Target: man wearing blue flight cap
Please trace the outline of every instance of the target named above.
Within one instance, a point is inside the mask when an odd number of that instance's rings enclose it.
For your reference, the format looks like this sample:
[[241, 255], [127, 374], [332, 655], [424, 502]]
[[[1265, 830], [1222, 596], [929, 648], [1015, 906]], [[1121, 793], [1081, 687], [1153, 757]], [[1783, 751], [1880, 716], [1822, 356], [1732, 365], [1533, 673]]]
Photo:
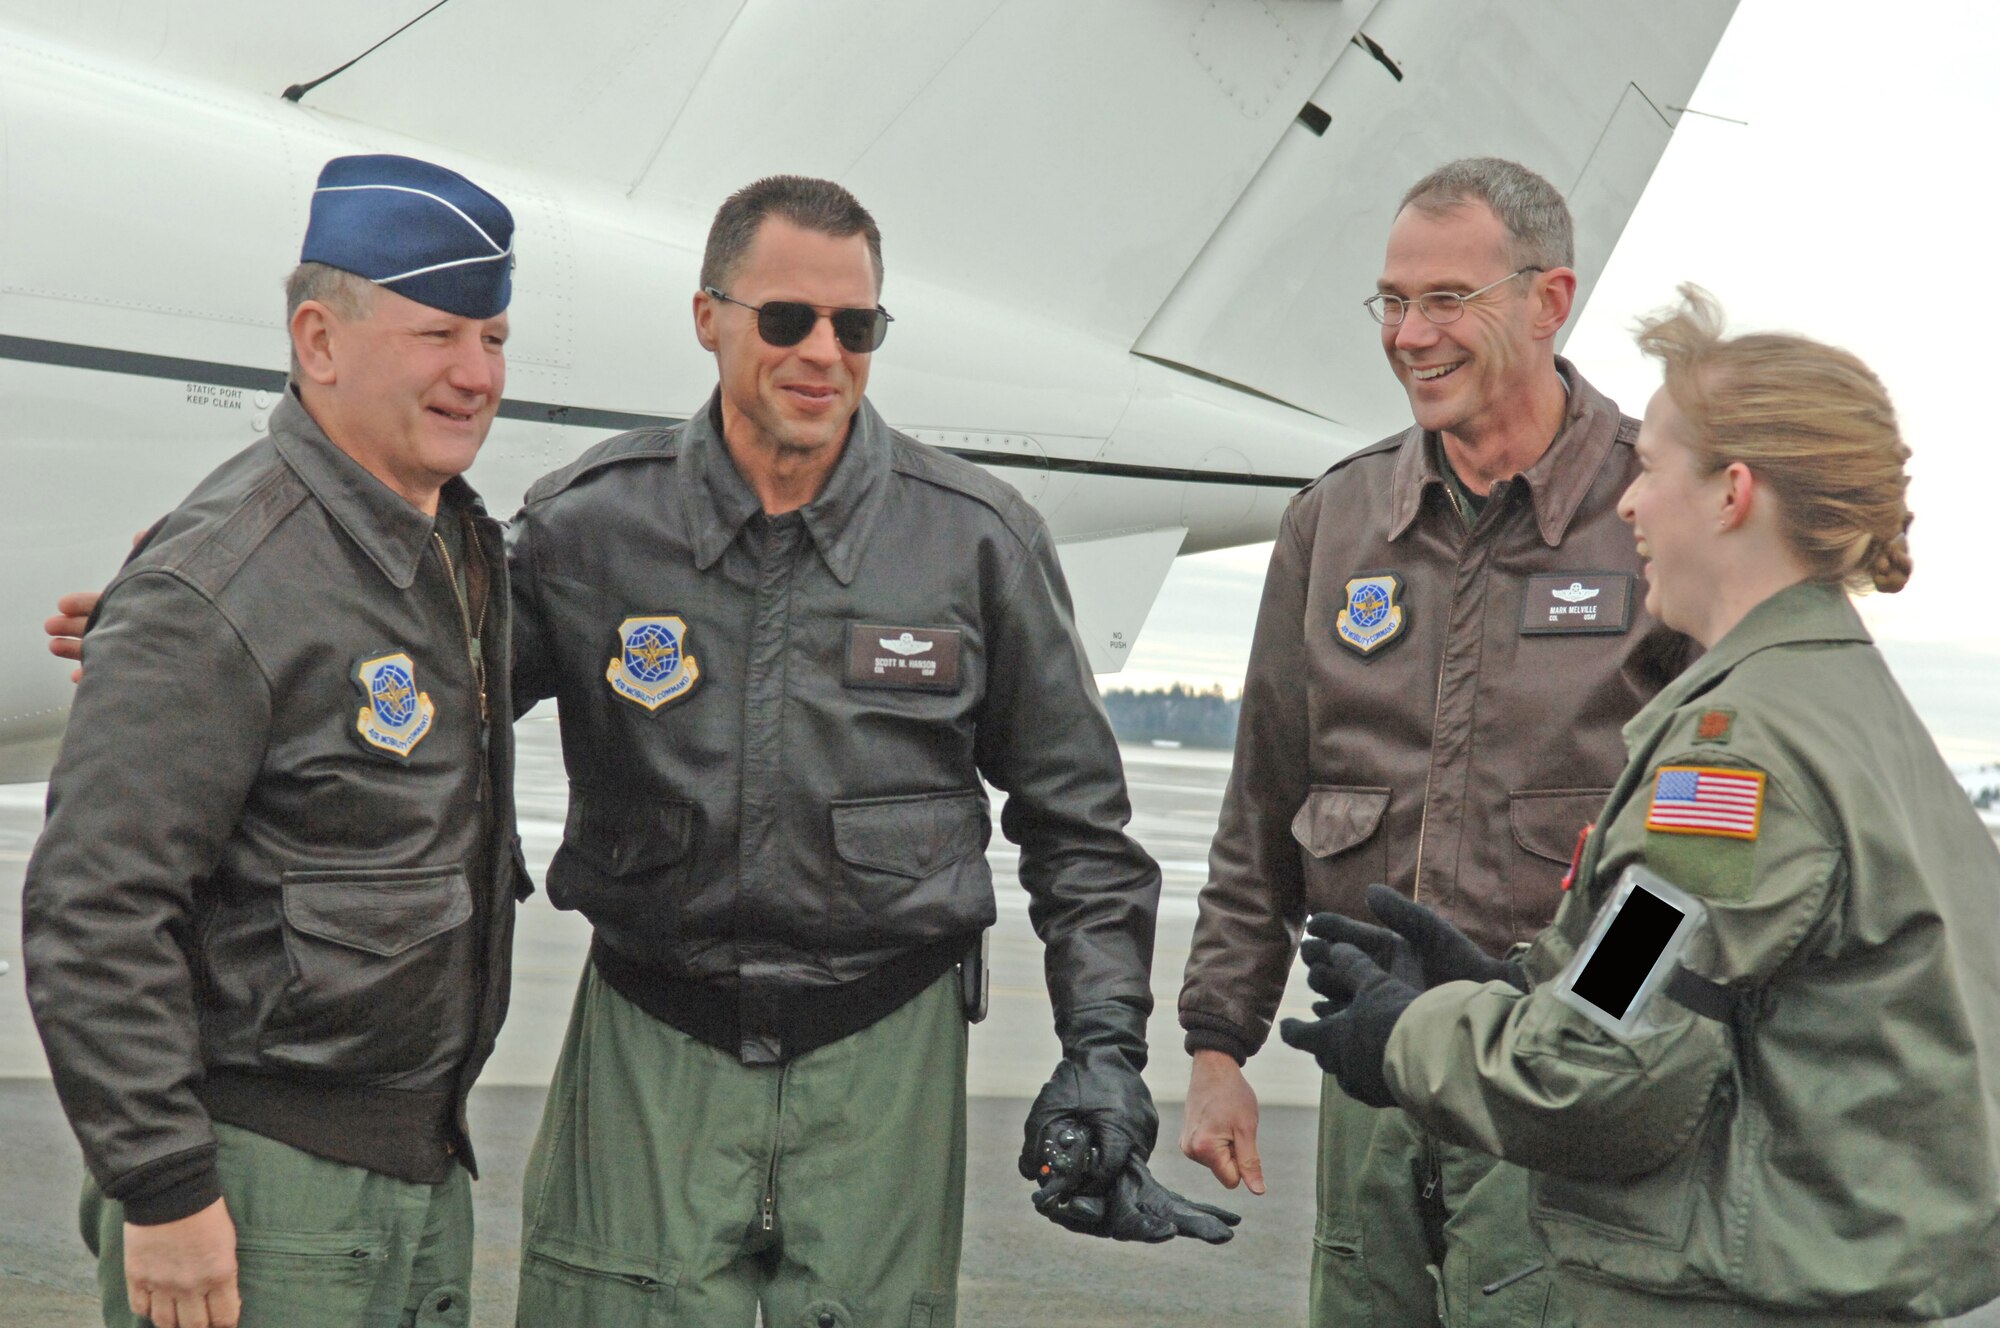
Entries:
[[501, 202], [451, 171], [405, 157], [358, 155], [326, 164], [299, 263], [287, 284], [293, 380], [263, 439], [225, 463], [171, 513], [103, 595], [22, 902], [28, 992], [62, 1101], [88, 1162], [83, 1228], [99, 1258], [106, 1324], [183, 1328], [469, 1322], [471, 1215], [465, 1101], [504, 1015], [515, 898], [529, 889], [513, 831], [507, 576], [499, 529], [463, 481], [502, 399], [513, 223]]

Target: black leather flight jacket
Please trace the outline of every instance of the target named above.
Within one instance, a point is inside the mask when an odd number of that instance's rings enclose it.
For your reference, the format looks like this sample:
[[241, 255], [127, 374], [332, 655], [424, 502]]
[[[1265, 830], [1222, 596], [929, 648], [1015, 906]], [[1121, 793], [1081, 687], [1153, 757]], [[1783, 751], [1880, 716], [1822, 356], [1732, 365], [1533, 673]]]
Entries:
[[289, 394], [274, 413], [269, 435], [206, 478], [108, 588], [86, 642], [86, 668], [50, 788], [48, 821], [28, 868], [23, 903], [27, 987], [62, 1101], [95, 1178], [136, 1222], [163, 1222], [198, 1210], [217, 1196], [211, 1118], [403, 1180], [436, 1182], [457, 1159], [472, 1170], [463, 1102], [505, 1015], [515, 893], [528, 890], [513, 829], [511, 732], [502, 713], [487, 727], [469, 637], [479, 632], [498, 704], [508, 695], [507, 596], [501, 532], [460, 480], [446, 489], [446, 506], [468, 512], [463, 602], [433, 522], [339, 451]]
[[550, 900], [583, 911], [596, 928], [595, 963], [614, 988], [661, 1019], [752, 1064], [780, 1062], [870, 1024], [941, 976], [995, 917], [985, 779], [1006, 795], [1001, 828], [1015, 842], [1058, 1018], [1103, 1001], [1146, 1011], [1159, 870], [1123, 829], [1130, 816], [1119, 755], [1074, 629], [1067, 591], [1045, 523], [1011, 486], [890, 430], [864, 400], [826, 489], [799, 512], [768, 517], [727, 454], [716, 400], [685, 425], [613, 437], [534, 487], [512, 528], [517, 707], [558, 696], [572, 796], [563, 841], [548, 875]]

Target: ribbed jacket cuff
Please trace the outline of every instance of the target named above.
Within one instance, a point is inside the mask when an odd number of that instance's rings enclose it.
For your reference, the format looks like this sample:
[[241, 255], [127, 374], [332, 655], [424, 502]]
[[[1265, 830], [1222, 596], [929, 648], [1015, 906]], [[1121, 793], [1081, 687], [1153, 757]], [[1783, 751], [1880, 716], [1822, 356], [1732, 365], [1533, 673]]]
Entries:
[[159, 1225], [196, 1214], [222, 1197], [214, 1145], [208, 1145], [157, 1161], [121, 1179], [115, 1186], [106, 1188], [106, 1195], [122, 1204], [125, 1220], [136, 1225]]
[[1246, 1063], [1250, 1055], [1254, 1054], [1255, 1048], [1248, 1040], [1231, 1030], [1208, 1024], [1199, 1024], [1186, 1027], [1184, 1043], [1187, 1052], [1191, 1057], [1196, 1051], [1207, 1050], [1221, 1051], [1231, 1056], [1240, 1066]]

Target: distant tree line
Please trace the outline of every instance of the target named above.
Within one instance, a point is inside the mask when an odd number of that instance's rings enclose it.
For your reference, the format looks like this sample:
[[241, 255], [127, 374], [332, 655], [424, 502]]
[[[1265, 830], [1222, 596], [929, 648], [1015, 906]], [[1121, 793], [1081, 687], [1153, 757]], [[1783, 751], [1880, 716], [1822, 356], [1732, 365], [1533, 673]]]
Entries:
[[1220, 685], [1198, 690], [1177, 683], [1167, 689], [1148, 691], [1117, 689], [1104, 692], [1103, 699], [1117, 737], [1128, 742], [1174, 741], [1187, 746], [1226, 749], [1234, 746], [1241, 699], [1226, 697]]

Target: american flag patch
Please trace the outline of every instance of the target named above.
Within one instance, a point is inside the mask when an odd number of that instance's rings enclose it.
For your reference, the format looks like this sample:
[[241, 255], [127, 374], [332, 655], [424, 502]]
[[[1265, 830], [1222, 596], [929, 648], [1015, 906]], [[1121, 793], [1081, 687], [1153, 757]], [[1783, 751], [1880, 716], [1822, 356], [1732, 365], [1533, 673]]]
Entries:
[[1760, 772], [1729, 768], [1670, 766], [1659, 769], [1646, 821], [1648, 831], [1754, 839], [1758, 836], [1765, 776]]

